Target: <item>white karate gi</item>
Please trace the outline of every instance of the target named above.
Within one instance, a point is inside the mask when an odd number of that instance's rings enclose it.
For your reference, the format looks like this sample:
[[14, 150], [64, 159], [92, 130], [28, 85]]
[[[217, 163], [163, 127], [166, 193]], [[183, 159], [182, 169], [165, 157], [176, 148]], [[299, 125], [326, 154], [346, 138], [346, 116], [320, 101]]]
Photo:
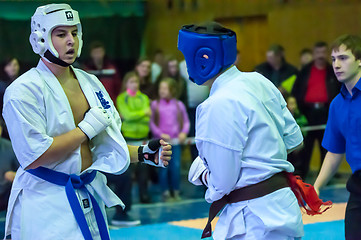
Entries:
[[[53, 184], [38, 178], [23, 170], [45, 152], [53, 142], [53, 137], [63, 134], [76, 128], [71, 108], [66, 96], [59, 82], [45, 64], [40, 60], [38, 66], [28, 71], [13, 82], [7, 89], [5, 94], [3, 115], [7, 124], [15, 153], [21, 165], [14, 181], [10, 198], [6, 220], [6, 235], [10, 234], [13, 227], [12, 239], [34, 239], [38, 240], [61, 239], [84, 239], [68, 202], [64, 187]], [[109, 102], [110, 108], [106, 109], [112, 119], [112, 124], [90, 141], [93, 160], [93, 164], [82, 173], [94, 170], [98, 170], [110, 173], [120, 174], [128, 168], [130, 161], [127, 145], [121, 134], [121, 120], [107, 92], [96, 77], [78, 69], [72, 68], [90, 107], [102, 105], [95, 92], [101, 91], [105, 100]], [[97, 200], [106, 220], [104, 204], [109, 207], [116, 205], [124, 206], [120, 199], [106, 186], [106, 177], [98, 171], [94, 180], [86, 186], [88, 190]], [[80, 147], [60, 160], [44, 167], [69, 174], [81, 174], [81, 156]], [[91, 213], [86, 217], [92, 234], [96, 236], [97, 226], [94, 217]], [[83, 191], [75, 190], [83, 208], [82, 200], [88, 196]], [[92, 210], [92, 206], [82, 210], [87, 214]]]
[[[242, 73], [234, 66], [217, 78], [212, 86], [209, 98], [197, 107], [196, 126], [196, 143], [199, 155], [192, 165], [189, 176], [190, 182], [200, 186], [199, 176], [206, 168], [208, 184], [205, 199], [210, 203], [220, 199], [225, 195], [236, 189], [260, 182], [281, 171], [293, 172], [294, 168], [287, 160], [287, 150], [298, 146], [303, 139], [300, 129], [289, 111], [281, 94], [269, 80], [257, 73]], [[224, 209], [220, 216], [213, 234], [214, 239], [275, 239], [280, 240], [303, 236], [303, 226], [301, 214], [296, 198], [290, 188], [283, 188], [265, 196], [256, 199], [229, 204]], [[269, 232], [266, 236], [258, 235], [263, 232]]]

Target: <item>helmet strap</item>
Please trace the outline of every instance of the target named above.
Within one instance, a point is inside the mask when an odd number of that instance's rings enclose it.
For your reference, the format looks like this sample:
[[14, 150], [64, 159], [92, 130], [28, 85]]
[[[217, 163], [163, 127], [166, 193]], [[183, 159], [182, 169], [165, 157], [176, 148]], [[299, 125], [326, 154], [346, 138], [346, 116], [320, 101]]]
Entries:
[[49, 50], [46, 50], [45, 54], [44, 52], [44, 57], [48, 59], [51, 62], [55, 64], [59, 65], [63, 67], [67, 67], [71, 65], [72, 64], [69, 64], [65, 62], [59, 58], [55, 57]]

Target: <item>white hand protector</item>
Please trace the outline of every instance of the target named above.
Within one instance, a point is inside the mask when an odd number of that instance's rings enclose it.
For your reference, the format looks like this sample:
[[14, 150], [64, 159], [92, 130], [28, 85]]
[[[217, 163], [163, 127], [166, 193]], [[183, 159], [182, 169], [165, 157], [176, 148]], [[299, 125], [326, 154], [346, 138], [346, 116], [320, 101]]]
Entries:
[[195, 185], [206, 185], [207, 187], [207, 184], [205, 180], [205, 177], [208, 171], [208, 170], [204, 164], [202, 159], [198, 156], [193, 162], [190, 168], [188, 176], [188, 181]]
[[86, 112], [84, 118], [78, 125], [78, 126], [87, 136], [90, 139], [94, 138], [97, 135], [104, 130], [110, 125], [112, 121], [109, 115], [106, 110], [101, 107], [97, 106], [96, 107], [92, 107], [89, 111]]
[[[160, 159], [162, 148], [160, 143], [160, 139], [153, 139], [148, 142], [148, 144], [140, 146], [138, 149], [138, 158], [139, 162], [143, 162], [150, 165], [158, 167], [162, 167], [165, 168], [165, 167], [162, 160]], [[156, 152], [159, 152], [158, 157], [158, 164], [155, 163], [155, 158]]]

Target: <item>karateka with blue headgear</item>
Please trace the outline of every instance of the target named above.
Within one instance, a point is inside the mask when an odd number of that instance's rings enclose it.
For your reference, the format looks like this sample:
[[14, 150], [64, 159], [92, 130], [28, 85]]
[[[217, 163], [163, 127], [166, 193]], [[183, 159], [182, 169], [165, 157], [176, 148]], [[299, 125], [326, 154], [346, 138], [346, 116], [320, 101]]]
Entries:
[[288, 110], [281, 94], [268, 79], [255, 72], [241, 72], [233, 64], [236, 58], [237, 52], [236, 33], [215, 22], [209, 22], [201, 25], [186, 25], [179, 31], [178, 42], [178, 48], [184, 55], [190, 79], [200, 85], [207, 85], [211, 87], [209, 97], [198, 106], [196, 116], [196, 133], [195, 140], [199, 155], [192, 164], [188, 176], [190, 182], [196, 185], [205, 185], [207, 189], [205, 196], [206, 201], [211, 204], [209, 220], [203, 233], [202, 237], [208, 237], [212, 235], [211, 221], [223, 207], [213, 234], [213, 239], [252, 239], [281, 240], [300, 239], [304, 234], [301, 212], [296, 197], [289, 187], [285, 175], [289, 172], [294, 172], [294, 167], [287, 160], [287, 154], [302, 145], [303, 138], [299, 127]]
[[110, 239], [105, 211], [105, 206], [125, 205], [107, 186], [105, 177], [101, 172], [120, 174], [126, 170], [131, 162], [142, 162], [157, 166], [166, 166], [171, 157], [171, 146], [162, 140], [152, 140], [147, 144], [139, 147], [127, 145], [121, 133], [121, 120], [107, 92], [96, 77], [71, 66], [81, 52], [82, 42], [82, 30], [78, 13], [67, 4], [49, 4], [38, 8], [31, 20], [31, 29], [30, 42], [35, 53], [41, 56], [38, 65], [21, 76], [12, 83], [5, 92], [3, 115], [7, 125], [15, 154], [21, 165], [16, 174], [11, 193], [6, 219], [6, 238], [46, 240], [53, 239]]

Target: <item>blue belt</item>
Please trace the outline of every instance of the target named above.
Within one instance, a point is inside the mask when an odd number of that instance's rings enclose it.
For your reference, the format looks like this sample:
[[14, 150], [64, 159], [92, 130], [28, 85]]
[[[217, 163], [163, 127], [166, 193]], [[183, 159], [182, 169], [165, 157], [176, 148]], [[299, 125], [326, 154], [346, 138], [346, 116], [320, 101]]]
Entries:
[[87, 189], [84, 185], [91, 183], [95, 177], [97, 171], [92, 171], [92, 172], [83, 174], [80, 176], [73, 174], [67, 174], [42, 167], [39, 167], [35, 169], [30, 169], [26, 171], [44, 180], [57, 185], [64, 186], [66, 191], [67, 198], [77, 222], [85, 239], [86, 240], [91, 240], [93, 239], [87, 223], [82, 209], [74, 189], [81, 189], [86, 191], [90, 197], [93, 207], [96, 220], [100, 234], [102, 240], [110, 240], [107, 227], [103, 214], [97, 202], [91, 193]]

